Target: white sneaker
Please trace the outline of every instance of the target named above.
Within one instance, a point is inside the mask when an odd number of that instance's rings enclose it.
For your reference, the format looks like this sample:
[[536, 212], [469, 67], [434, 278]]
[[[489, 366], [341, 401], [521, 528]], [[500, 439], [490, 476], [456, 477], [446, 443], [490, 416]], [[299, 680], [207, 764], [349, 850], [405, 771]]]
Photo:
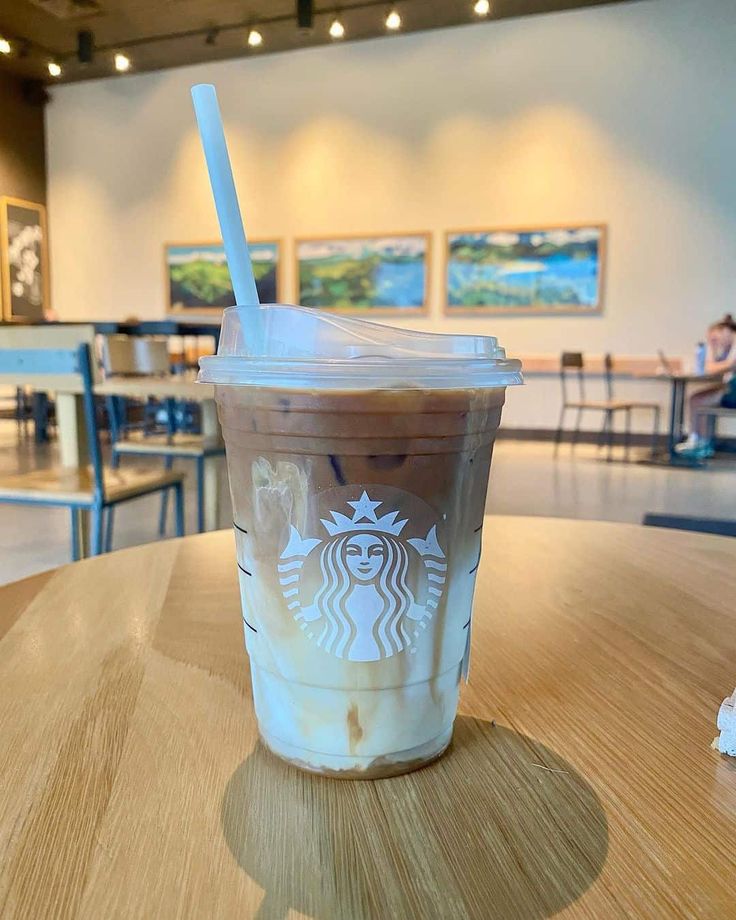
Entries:
[[690, 453], [697, 450], [699, 448], [701, 441], [700, 436], [694, 432], [689, 434], [688, 438], [675, 446], [674, 450], [678, 453]]

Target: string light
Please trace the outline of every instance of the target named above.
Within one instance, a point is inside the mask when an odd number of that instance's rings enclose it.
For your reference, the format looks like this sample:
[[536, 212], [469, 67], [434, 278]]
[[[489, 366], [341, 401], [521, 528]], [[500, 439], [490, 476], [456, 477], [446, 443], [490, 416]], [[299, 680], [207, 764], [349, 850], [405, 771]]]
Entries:
[[[385, 28], [390, 31], [398, 31], [403, 25], [402, 18], [396, 6], [390, 8], [384, 19]], [[344, 38], [346, 34], [346, 27], [338, 16], [334, 16], [327, 31], [332, 40], [339, 40]], [[116, 52], [113, 58], [115, 70], [120, 73], [125, 73], [131, 69], [131, 59], [124, 52]], [[474, 0], [472, 10], [477, 17], [487, 17], [491, 12], [491, 0]], [[262, 33], [257, 28], [250, 28], [247, 35], [247, 45], [251, 48], [257, 48], [262, 46], [264, 41]], [[63, 67], [58, 61], [52, 60], [47, 63], [48, 74], [54, 78], [62, 77]], [[206, 32], [205, 43], [209, 45], [216, 44], [220, 29], [216, 27], [212, 27]], [[13, 50], [12, 43], [7, 39], [0, 36], [0, 55], [10, 55]]]
[[345, 34], [345, 28], [339, 18], [335, 18], [332, 22], [329, 28], [329, 34], [332, 39], [342, 39]]
[[123, 53], [118, 52], [114, 56], [114, 65], [116, 70], [122, 73], [127, 71], [130, 69], [131, 63], [130, 59]]
[[386, 15], [385, 24], [386, 28], [392, 31], [398, 30], [401, 28], [402, 20], [398, 11], [394, 8]]
[[256, 29], [251, 29], [248, 34], [247, 39], [247, 43], [250, 47], [255, 48], [261, 46], [263, 43], [263, 37], [260, 31]]

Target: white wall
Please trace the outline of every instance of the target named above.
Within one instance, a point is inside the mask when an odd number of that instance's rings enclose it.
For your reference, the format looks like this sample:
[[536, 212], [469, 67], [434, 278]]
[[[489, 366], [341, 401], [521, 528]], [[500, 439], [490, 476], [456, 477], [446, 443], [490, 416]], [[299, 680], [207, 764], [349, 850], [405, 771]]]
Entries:
[[[510, 353], [555, 353], [564, 348], [652, 355], [660, 346], [673, 355], [688, 354], [710, 319], [735, 306], [733, 288], [736, 247], [736, 125], [731, 108], [736, 94], [736, 11], [733, 0], [644, 0], [638, 2], [245, 59], [56, 88], [47, 113], [53, 304], [63, 319], [164, 315], [163, 241], [216, 238], [218, 232], [187, 90], [194, 81], [216, 82], [249, 233], [261, 237], [423, 230], [434, 232], [431, 317], [406, 324], [423, 328], [497, 333]], [[600, 220], [610, 226], [605, 311], [601, 317], [443, 318], [440, 314], [442, 235], [445, 228], [567, 223]], [[539, 377], [510, 399], [507, 424], [551, 427], [557, 406], [557, 381]], [[294, 288], [291, 249], [287, 247], [287, 294]], [[642, 384], [624, 384], [626, 393]]]

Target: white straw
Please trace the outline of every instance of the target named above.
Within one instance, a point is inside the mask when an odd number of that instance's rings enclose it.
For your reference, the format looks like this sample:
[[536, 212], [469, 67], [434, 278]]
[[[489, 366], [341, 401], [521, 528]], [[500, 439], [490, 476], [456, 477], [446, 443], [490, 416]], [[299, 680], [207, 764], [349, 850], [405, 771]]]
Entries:
[[259, 302], [255, 281], [227, 149], [215, 87], [210, 84], [199, 84], [192, 87], [191, 92], [195, 113], [209, 173], [211, 186], [217, 212], [229, 270], [237, 305], [256, 306]]

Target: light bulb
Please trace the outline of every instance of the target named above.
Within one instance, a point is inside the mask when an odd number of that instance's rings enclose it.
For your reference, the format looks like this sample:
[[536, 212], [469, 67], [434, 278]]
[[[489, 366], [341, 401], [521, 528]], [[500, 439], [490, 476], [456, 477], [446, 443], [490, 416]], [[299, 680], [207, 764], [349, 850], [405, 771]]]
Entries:
[[128, 71], [131, 65], [130, 59], [124, 53], [116, 53], [114, 56], [114, 63], [115, 69], [119, 72], [124, 72]]
[[61, 76], [62, 72], [62, 67], [58, 62], [52, 61], [47, 64], [49, 75], [56, 78]]
[[400, 15], [396, 9], [392, 9], [387, 16], [385, 20], [385, 25], [387, 29], [394, 31], [400, 29], [402, 22]]
[[329, 28], [329, 35], [334, 39], [340, 39], [344, 37], [345, 33], [345, 28], [342, 23], [337, 17], [332, 22]]
[[9, 41], [4, 38], [0, 38], [0, 53], [7, 55], [11, 53], [12, 47]]
[[261, 46], [263, 42], [263, 37], [261, 33], [256, 29], [251, 29], [248, 34], [247, 39], [247, 44], [251, 47], [255, 48]]
[[476, 15], [483, 17], [487, 16], [490, 12], [490, 0], [476, 0], [473, 9]]

